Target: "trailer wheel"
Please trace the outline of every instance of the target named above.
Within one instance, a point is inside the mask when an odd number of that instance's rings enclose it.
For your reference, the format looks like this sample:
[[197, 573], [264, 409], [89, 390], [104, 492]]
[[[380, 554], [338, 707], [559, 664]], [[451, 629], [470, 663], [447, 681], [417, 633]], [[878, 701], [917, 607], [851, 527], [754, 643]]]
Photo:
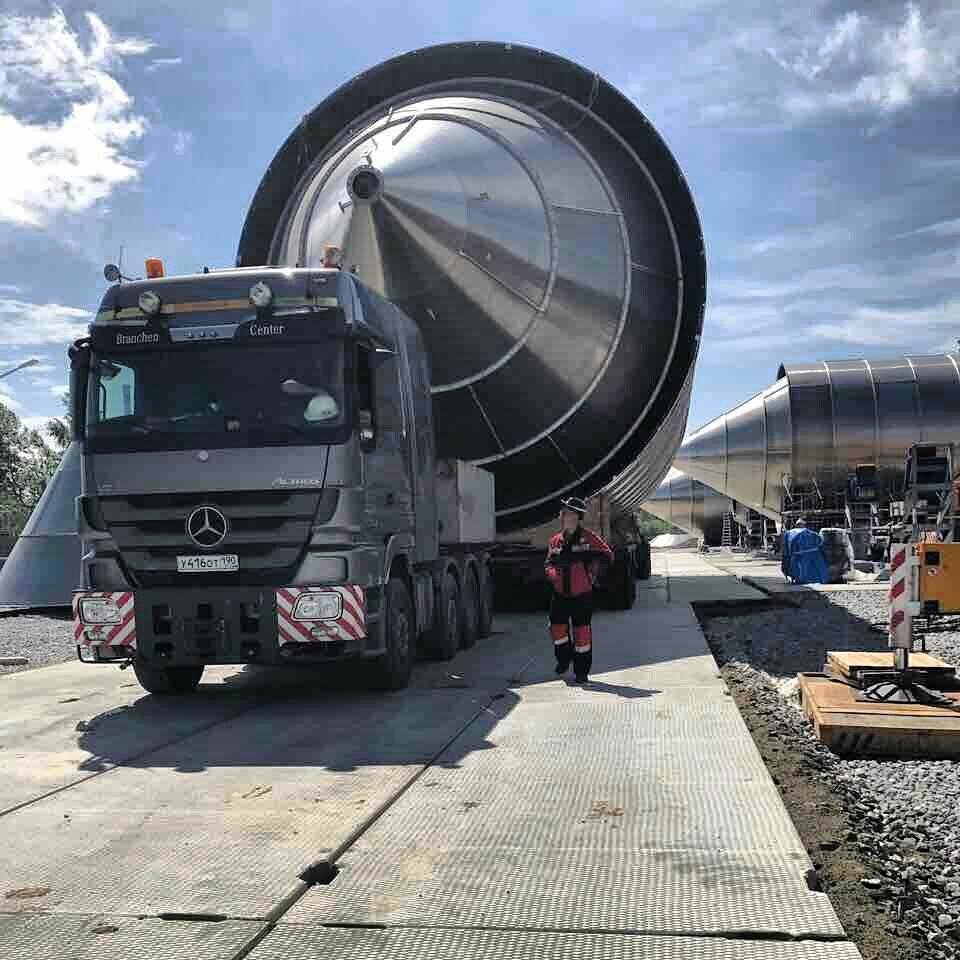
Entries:
[[494, 611], [493, 578], [489, 564], [483, 562], [480, 566], [480, 595], [479, 636], [483, 638], [489, 637], [492, 631]]
[[460, 647], [460, 592], [456, 579], [448, 570], [443, 577], [439, 596], [436, 603], [434, 624], [430, 634], [429, 651], [434, 658], [442, 660], [449, 660], [454, 658]]
[[373, 685], [376, 689], [397, 690], [407, 687], [412, 672], [414, 620], [410, 595], [406, 585], [399, 577], [392, 577], [388, 582], [383, 613], [384, 621], [382, 626], [386, 653], [371, 664]]
[[157, 695], [180, 695], [193, 692], [200, 682], [204, 669], [203, 665], [197, 666], [164, 667], [152, 665], [138, 656], [133, 659], [134, 672], [140, 684], [147, 692]]
[[471, 566], [466, 567], [463, 589], [461, 593], [461, 625], [460, 645], [461, 649], [470, 649], [475, 645], [479, 637], [480, 605], [480, 588], [475, 568]]

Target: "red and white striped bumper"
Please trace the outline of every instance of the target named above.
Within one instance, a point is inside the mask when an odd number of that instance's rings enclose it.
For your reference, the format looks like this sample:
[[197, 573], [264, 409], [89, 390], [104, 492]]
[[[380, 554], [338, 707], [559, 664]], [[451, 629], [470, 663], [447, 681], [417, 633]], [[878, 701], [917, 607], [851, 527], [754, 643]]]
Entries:
[[[363, 588], [348, 585], [331, 587], [285, 587], [277, 590], [278, 639], [281, 646], [286, 643], [348, 642], [366, 637], [365, 599]], [[336, 619], [312, 620], [294, 620], [293, 614], [298, 598], [307, 593], [339, 593], [342, 599], [342, 615]]]
[[[125, 646], [131, 649], [136, 649], [136, 626], [134, 596], [134, 592], [90, 592], [75, 594], [73, 598], [73, 610], [75, 643], [79, 646]], [[119, 623], [98, 625], [84, 624], [80, 616], [80, 600], [85, 599], [102, 599], [114, 599], [120, 613], [121, 619]]]

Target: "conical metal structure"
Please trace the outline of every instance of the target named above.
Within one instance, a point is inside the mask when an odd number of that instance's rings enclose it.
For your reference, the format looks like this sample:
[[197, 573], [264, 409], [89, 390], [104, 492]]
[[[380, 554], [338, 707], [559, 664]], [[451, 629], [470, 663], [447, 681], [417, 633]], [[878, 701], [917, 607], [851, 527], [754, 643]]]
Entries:
[[825, 496], [842, 494], [856, 466], [870, 464], [877, 468], [879, 497], [889, 497], [902, 488], [906, 450], [916, 442], [960, 444], [960, 369], [955, 354], [875, 360], [862, 359], [781, 365], [775, 384], [693, 433], [684, 441], [674, 461], [677, 468], [745, 505], [779, 520], [787, 483], [796, 488], [815, 486]]
[[643, 510], [687, 532], [703, 538], [708, 545], [717, 546], [721, 541], [724, 514], [737, 514], [737, 506], [731, 498], [719, 493], [705, 484], [688, 476], [679, 470], [672, 468], [652, 496], [641, 505]]
[[705, 259], [698, 215], [682, 174], [667, 147], [635, 106], [596, 74], [552, 54], [510, 43], [457, 43], [423, 49], [389, 60], [346, 83], [304, 118], [275, 157], [254, 196], [239, 243], [237, 265], [321, 265], [329, 244], [342, 250], [342, 265], [403, 309], [421, 327], [430, 356], [438, 453], [488, 467], [496, 476], [498, 526], [501, 531], [529, 527], [551, 517], [562, 494], [591, 494], [610, 484], [627, 505], [639, 505], [666, 473], [685, 426], [705, 298]]
[[81, 458], [79, 445], [74, 442], [69, 446], [0, 572], [0, 609], [54, 607], [71, 606], [73, 591], [79, 587], [81, 572], [81, 547], [75, 515], [75, 498], [81, 494]]

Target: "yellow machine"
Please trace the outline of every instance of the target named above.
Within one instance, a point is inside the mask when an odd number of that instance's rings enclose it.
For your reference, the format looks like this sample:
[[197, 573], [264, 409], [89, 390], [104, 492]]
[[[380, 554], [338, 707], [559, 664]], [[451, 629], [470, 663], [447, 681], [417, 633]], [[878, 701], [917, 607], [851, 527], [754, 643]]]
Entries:
[[915, 548], [919, 561], [919, 579], [917, 599], [920, 605], [920, 616], [932, 614], [960, 614], [960, 543], [924, 543], [915, 544]]

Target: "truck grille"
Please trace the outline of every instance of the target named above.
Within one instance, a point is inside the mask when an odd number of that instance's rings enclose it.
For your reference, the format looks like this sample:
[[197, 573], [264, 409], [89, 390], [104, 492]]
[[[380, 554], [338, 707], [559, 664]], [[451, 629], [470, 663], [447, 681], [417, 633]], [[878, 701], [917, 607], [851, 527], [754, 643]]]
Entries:
[[[253, 491], [147, 495], [99, 498], [104, 522], [118, 544], [123, 564], [137, 587], [148, 587], [198, 585], [248, 585], [281, 586], [289, 583], [303, 556], [314, 523], [329, 522], [337, 506], [338, 490], [332, 487], [320, 492]], [[201, 550], [188, 536], [185, 523], [192, 511], [201, 506], [215, 506], [229, 522], [226, 538], [211, 551]], [[240, 560], [238, 573], [176, 573], [176, 556], [205, 554], [236, 554]]]

